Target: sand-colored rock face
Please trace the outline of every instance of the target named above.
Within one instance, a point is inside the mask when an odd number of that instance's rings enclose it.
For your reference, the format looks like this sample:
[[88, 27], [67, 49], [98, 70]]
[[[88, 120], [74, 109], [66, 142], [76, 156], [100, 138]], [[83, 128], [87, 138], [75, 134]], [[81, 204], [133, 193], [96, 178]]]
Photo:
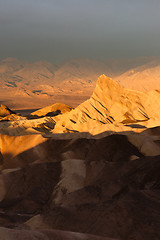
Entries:
[[[147, 240], [160, 239], [159, 225], [160, 213], [160, 118], [160, 91], [140, 92], [126, 89], [105, 75], [100, 75], [96, 87], [91, 97], [72, 111], [68, 106], [60, 104], [50, 106], [33, 113], [29, 118], [12, 114], [2, 118], [0, 125], [0, 219], [0, 237], [8, 240], [29, 239], [38, 240], [63, 239], [116, 240]], [[63, 112], [55, 116], [50, 114], [61, 108]]]
[[57, 103], [46, 107], [33, 112], [30, 114], [34, 116], [34, 115], [40, 117], [48, 115], [52, 116], [61, 114], [68, 112], [72, 110], [72, 107], [69, 106], [65, 104], [61, 103]]
[[8, 115], [15, 113], [9, 109], [9, 108], [2, 104], [0, 106], [0, 117], [4, 117]]
[[[1, 153], [3, 157], [3, 160], [7, 159], [7, 162], [4, 161], [4, 165], [7, 164], [5, 168], [17, 167], [21, 165], [22, 167], [23, 165], [23, 163], [20, 164], [17, 158], [17, 163], [15, 163], [11, 160], [12, 158], [22, 154], [28, 150], [34, 148], [33, 153], [37, 154], [42, 157], [43, 157], [43, 153], [40, 151], [36, 150], [36, 146], [46, 141], [47, 140], [40, 135], [36, 135], [18, 136], [13, 136], [1, 135], [0, 138], [0, 145]], [[32, 158], [31, 158], [26, 155], [26, 160], [25, 162], [24, 160], [24, 165], [26, 165], [26, 161], [29, 162], [31, 161], [32, 163]], [[37, 158], [38, 159], [39, 159], [38, 155]]]
[[71, 131], [88, 131], [93, 134], [97, 134], [107, 130], [111, 130], [118, 131], [117, 125], [124, 130], [125, 127], [129, 127], [133, 128], [131, 124], [136, 123], [138, 128], [139, 123], [139, 130], [141, 126], [145, 128], [146, 125], [149, 124], [153, 126], [152, 122], [159, 121], [160, 117], [160, 112], [156, 110], [160, 108], [160, 91], [155, 91], [144, 93], [127, 89], [124, 88], [114, 81], [106, 76], [102, 74], [98, 79], [96, 87], [90, 99], [86, 101], [70, 112], [62, 116], [55, 118], [57, 122], [53, 131], [54, 132], [70, 130]]

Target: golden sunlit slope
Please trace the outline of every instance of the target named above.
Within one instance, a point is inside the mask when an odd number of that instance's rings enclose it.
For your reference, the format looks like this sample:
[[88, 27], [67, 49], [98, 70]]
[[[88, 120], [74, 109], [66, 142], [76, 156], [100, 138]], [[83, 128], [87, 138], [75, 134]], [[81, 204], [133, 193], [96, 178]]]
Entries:
[[[81, 104], [76, 108], [72, 110], [70, 107], [64, 104], [55, 104], [32, 113], [34, 119], [19, 116], [8, 121], [4, 121], [0, 122], [0, 133], [2, 134], [11, 135], [11, 137], [2, 135], [2, 152], [6, 151], [5, 156], [15, 156], [17, 151], [24, 152], [27, 145], [22, 143], [29, 141], [31, 145], [30, 149], [36, 145], [40, 143], [35, 141], [40, 138], [41, 134], [47, 137], [54, 137], [59, 139], [70, 138], [90, 138], [94, 137], [99, 138], [103, 136], [108, 136], [114, 133], [126, 135], [130, 142], [134, 145], [144, 154], [150, 156], [154, 156], [160, 154], [160, 150], [157, 144], [159, 140], [159, 135], [151, 134], [146, 131], [147, 128], [160, 126], [160, 112], [156, 110], [160, 108], [160, 91], [154, 91], [146, 93], [126, 89], [111, 79], [104, 75], [101, 75], [98, 80], [96, 87], [90, 99]], [[28, 140], [28, 135], [33, 134], [33, 140]], [[18, 138], [22, 144], [20, 147]], [[70, 133], [76, 133], [75, 135], [70, 135]], [[66, 135], [60, 134], [58, 133], [66, 133]], [[61, 113], [56, 111], [58, 110], [62, 111]], [[37, 160], [39, 156], [35, 155]], [[58, 116], [54, 116], [53, 112]], [[14, 143], [13, 148], [11, 143]], [[27, 135], [26, 137], [22, 135]], [[16, 150], [14, 154], [14, 149]]]
[[4, 117], [8, 115], [15, 113], [7, 107], [5, 105], [1, 104], [0, 107], [0, 117]]
[[123, 127], [127, 126], [130, 127], [130, 124], [137, 123], [143, 126], [152, 125], [156, 124], [160, 119], [160, 112], [156, 110], [160, 108], [160, 91], [153, 91], [145, 93], [126, 89], [121, 86], [116, 82], [104, 75], [101, 75], [98, 80], [96, 87], [90, 99], [81, 104], [76, 108], [70, 112], [63, 115], [55, 117], [56, 124], [53, 132], [64, 131], [88, 131], [93, 134], [97, 134], [106, 130], [115, 130], [119, 123]]
[[69, 106], [65, 104], [61, 103], [55, 103], [55, 104], [48, 106], [38, 110], [31, 113], [31, 115], [35, 115], [41, 117], [39, 116], [51, 115], [55, 113], [55, 115], [62, 114], [66, 112], [68, 112], [72, 110], [72, 107]]
[[[43, 118], [35, 119], [20, 118], [16, 121], [4, 122], [0, 122], [0, 132], [3, 134], [15, 135], [36, 134], [40, 132], [50, 134], [68, 132], [89, 132], [94, 135], [106, 131], [116, 131], [116, 132], [134, 130], [135, 132], [139, 132], [148, 127], [158, 126], [160, 119], [160, 112], [156, 110], [160, 108], [160, 91], [156, 90], [145, 93], [128, 89], [126, 89], [110, 78], [104, 75], [101, 75], [98, 80], [94, 91], [91, 97], [74, 109], [72, 110], [67, 105], [59, 104], [52, 105], [34, 113], [31, 115], [44, 116]], [[59, 112], [50, 112], [54, 110]], [[63, 114], [60, 114], [61, 109]]]
[[131, 69], [130, 70], [115, 78], [115, 81], [119, 82], [122, 85], [127, 88], [134, 89], [134, 90], [147, 91], [151, 90], [160, 89], [160, 61], [153, 61], [153, 62]]

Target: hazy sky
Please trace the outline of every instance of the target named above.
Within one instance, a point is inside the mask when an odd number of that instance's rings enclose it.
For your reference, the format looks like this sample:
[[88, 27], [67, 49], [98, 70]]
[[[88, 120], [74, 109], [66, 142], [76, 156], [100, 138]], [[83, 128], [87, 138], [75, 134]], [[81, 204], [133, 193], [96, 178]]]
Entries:
[[48, 60], [54, 63], [72, 58], [79, 58], [79, 57], [99, 59], [121, 57], [154, 56], [160, 56], [160, 0], [0, 0], [0, 59], [8, 57], [16, 57], [16, 58], [36, 61], [39, 60]]

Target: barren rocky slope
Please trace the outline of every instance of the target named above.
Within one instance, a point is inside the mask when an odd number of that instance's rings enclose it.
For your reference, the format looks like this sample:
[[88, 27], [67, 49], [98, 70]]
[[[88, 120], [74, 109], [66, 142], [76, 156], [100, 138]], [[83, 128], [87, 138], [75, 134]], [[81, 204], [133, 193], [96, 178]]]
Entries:
[[50, 116], [48, 115], [52, 116], [65, 113], [66, 112], [68, 112], [72, 110], [72, 107], [69, 106], [65, 104], [60, 103], [56, 103], [56, 104], [51, 105], [38, 110], [31, 113], [30, 115], [33, 116], [41, 117], [46, 116]]
[[102, 74], [98, 79], [96, 87], [90, 99], [81, 104], [75, 109], [68, 113], [62, 116], [60, 115], [54, 118], [56, 122], [53, 132], [60, 131], [88, 131], [93, 134], [97, 134], [106, 130], [115, 130], [116, 127], [120, 127], [119, 129], [131, 128], [133, 127], [138, 129], [156, 125], [160, 118], [160, 112], [156, 110], [160, 108], [160, 91], [157, 90], [149, 92], [144, 93], [124, 88], [114, 81]]
[[[94, 135], [106, 131], [114, 131], [118, 132], [123, 131], [129, 131], [140, 132], [148, 127], [154, 127], [159, 124], [160, 114], [158, 110], [160, 107], [160, 91], [156, 90], [148, 92], [139, 92], [124, 88], [113, 80], [104, 75], [101, 75], [98, 80], [94, 91], [91, 97], [74, 109], [71, 110], [69, 106], [61, 104], [55, 104], [33, 113], [30, 116], [39, 115], [43, 118], [35, 119], [29, 119], [19, 116], [17, 120], [8, 122], [4, 121], [0, 123], [0, 132], [3, 134], [15, 135], [36, 134], [40, 132], [51, 135], [55, 133], [76, 132], [88, 132]], [[43, 131], [42, 126], [44, 127], [44, 131]]]
[[125, 87], [136, 90], [145, 91], [151, 90], [160, 89], [160, 60], [156, 61], [151, 61], [151, 62], [135, 68], [132, 68], [124, 73], [116, 77], [115, 76], [115, 80]]
[[102, 75], [98, 79], [96, 87], [91, 97], [76, 108], [64, 113], [57, 112], [56, 116], [46, 116], [46, 109], [53, 114], [61, 105], [53, 105], [39, 112], [40, 118], [31, 119], [26, 117], [18, 116], [16, 120], [11, 119], [12, 114], [8, 113], [8, 120], [2, 118], [0, 125], [0, 159], [1, 163], [0, 184], [0, 236], [7, 240], [22, 239], [47, 239], [74, 239], [107, 240], [111, 239], [128, 240], [158, 240], [160, 236], [160, 129], [160, 91], [153, 91], [144, 93], [124, 88], [106, 76]]

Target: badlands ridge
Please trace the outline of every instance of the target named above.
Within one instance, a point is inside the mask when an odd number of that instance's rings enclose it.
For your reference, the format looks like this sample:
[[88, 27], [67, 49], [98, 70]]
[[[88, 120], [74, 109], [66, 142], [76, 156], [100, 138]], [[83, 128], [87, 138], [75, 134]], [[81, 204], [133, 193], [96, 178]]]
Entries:
[[0, 113], [0, 159], [1, 163], [0, 186], [0, 235], [2, 239], [13, 240], [18, 239], [35, 240], [67, 239], [112, 240], [148, 240], [160, 238], [160, 121], [160, 90], [153, 90], [146, 92], [140, 92], [136, 90], [126, 89], [107, 76], [101, 75], [98, 79], [95, 89], [91, 97], [74, 109], [67, 105], [59, 103], [44, 108], [34, 112], [27, 116], [16, 114], [1, 104]]

